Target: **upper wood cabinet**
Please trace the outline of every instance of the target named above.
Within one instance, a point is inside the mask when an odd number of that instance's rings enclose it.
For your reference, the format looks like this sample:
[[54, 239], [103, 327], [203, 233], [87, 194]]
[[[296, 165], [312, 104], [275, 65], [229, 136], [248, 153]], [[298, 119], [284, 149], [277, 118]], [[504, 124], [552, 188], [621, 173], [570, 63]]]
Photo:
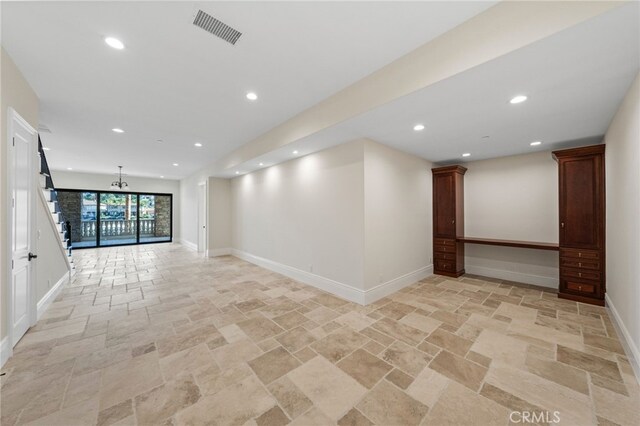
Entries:
[[603, 304], [605, 289], [604, 251], [605, 247], [605, 195], [604, 160], [605, 144], [552, 152], [558, 163], [559, 179], [559, 231], [560, 253], [560, 282], [559, 297], [590, 303]]
[[456, 241], [458, 237], [462, 238], [464, 234], [464, 196], [463, 177], [467, 169], [461, 166], [449, 166], [432, 169], [433, 177], [433, 238], [434, 260], [434, 273], [444, 275], [457, 277], [464, 274], [464, 243]]

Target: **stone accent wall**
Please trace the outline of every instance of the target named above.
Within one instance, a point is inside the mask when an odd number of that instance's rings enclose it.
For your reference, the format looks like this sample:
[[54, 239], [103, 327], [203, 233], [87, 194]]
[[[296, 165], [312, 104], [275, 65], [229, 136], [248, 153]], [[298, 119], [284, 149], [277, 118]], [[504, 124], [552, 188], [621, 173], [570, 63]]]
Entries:
[[165, 236], [167, 237], [171, 235], [171, 197], [167, 196], [155, 196], [155, 236], [158, 237]]
[[72, 227], [71, 238], [72, 243], [75, 242], [81, 241], [81, 232], [82, 192], [61, 192], [63, 191], [57, 193], [58, 204], [66, 221], [70, 222]]

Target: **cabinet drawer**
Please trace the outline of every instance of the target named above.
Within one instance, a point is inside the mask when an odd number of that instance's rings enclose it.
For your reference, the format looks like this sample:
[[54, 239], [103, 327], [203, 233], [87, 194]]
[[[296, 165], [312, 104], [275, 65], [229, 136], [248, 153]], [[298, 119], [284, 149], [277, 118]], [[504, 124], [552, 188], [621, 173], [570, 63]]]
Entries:
[[573, 249], [565, 248], [560, 248], [560, 256], [565, 257], [578, 258], [582, 259], [599, 260], [600, 258], [600, 251], [594, 250]]
[[601, 273], [596, 271], [577, 269], [568, 269], [562, 268], [560, 272], [561, 276], [566, 279], [577, 278], [591, 280], [599, 281], [601, 278]]
[[567, 292], [579, 294], [587, 296], [597, 296], [599, 292], [599, 285], [596, 283], [590, 283], [568, 280], [564, 281], [564, 286]]
[[434, 245], [434, 252], [449, 253], [455, 253], [456, 251], [456, 247], [454, 246]]
[[455, 270], [455, 262], [451, 261], [442, 260], [436, 259], [435, 264], [435, 269], [438, 270], [443, 271], [454, 272]]
[[582, 269], [595, 270], [600, 270], [601, 268], [600, 262], [598, 260], [594, 260], [577, 258], [573, 258], [561, 257], [560, 260], [560, 266], [563, 267]]
[[456, 243], [456, 240], [454, 239], [450, 239], [434, 238], [434, 244], [439, 245], [451, 246], [455, 247]]
[[435, 259], [438, 260], [456, 260], [456, 254], [454, 253], [443, 253], [435, 252], [434, 255]]

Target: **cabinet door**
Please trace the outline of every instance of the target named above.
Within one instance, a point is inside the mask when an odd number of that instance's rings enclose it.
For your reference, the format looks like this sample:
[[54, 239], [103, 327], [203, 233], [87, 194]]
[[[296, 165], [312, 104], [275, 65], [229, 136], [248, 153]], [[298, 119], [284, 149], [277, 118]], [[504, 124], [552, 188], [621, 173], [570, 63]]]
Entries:
[[455, 237], [455, 178], [453, 173], [434, 175], [434, 185], [433, 189], [434, 193], [434, 236]]
[[587, 156], [563, 160], [560, 164], [560, 244], [565, 247], [590, 248], [600, 248], [599, 238], [600, 222], [599, 212], [600, 208], [600, 188], [598, 184], [600, 178], [601, 168], [600, 157], [594, 156]]

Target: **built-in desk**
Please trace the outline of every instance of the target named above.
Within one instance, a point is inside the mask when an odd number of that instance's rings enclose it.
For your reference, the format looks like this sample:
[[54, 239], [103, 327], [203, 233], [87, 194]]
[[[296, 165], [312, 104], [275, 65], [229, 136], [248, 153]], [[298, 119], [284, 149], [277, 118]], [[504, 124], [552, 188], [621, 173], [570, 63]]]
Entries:
[[465, 237], [459, 237], [455, 239], [458, 242], [472, 244], [477, 244], [499, 246], [523, 248], [544, 250], [555, 251], [559, 251], [559, 243], [553, 243], [535, 242], [527, 241], [509, 240]]

